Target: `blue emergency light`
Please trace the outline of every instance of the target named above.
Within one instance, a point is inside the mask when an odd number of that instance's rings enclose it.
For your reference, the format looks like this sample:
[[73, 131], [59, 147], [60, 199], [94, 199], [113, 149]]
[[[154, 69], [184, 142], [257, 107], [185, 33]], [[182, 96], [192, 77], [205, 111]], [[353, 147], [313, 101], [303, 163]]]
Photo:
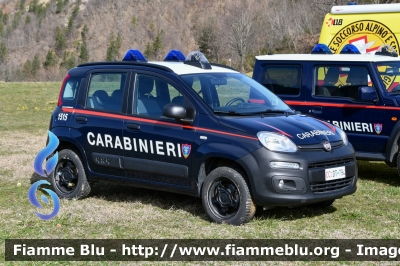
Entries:
[[147, 62], [147, 60], [143, 54], [138, 50], [132, 49], [131, 49], [127, 51], [122, 61], [126, 61], [141, 62]]
[[351, 44], [346, 44], [342, 49], [340, 52], [340, 54], [361, 54], [357, 47], [355, 45]]
[[332, 52], [327, 45], [323, 44], [319, 44], [315, 45], [311, 52], [311, 54], [333, 54]]
[[165, 61], [180, 62], [184, 62], [186, 58], [182, 52], [178, 50], [170, 50], [166, 56], [164, 60]]

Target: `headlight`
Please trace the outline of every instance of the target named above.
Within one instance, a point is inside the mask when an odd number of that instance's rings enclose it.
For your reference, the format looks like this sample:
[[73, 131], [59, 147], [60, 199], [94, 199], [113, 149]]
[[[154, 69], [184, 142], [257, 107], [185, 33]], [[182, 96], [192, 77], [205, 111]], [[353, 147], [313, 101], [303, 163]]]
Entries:
[[287, 152], [296, 152], [297, 148], [295, 144], [287, 137], [283, 135], [278, 134], [269, 132], [260, 132], [257, 134], [258, 138], [263, 145], [263, 146], [272, 151]]
[[336, 130], [339, 134], [342, 140], [345, 145], [348, 145], [349, 141], [348, 143], [348, 139], [346, 133], [338, 127], [336, 125]]

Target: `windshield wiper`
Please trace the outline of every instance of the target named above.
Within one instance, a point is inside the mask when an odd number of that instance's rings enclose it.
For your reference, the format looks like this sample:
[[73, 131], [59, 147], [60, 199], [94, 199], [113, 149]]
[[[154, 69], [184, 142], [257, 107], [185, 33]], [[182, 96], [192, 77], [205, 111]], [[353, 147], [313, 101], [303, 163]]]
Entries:
[[262, 117], [264, 117], [264, 114], [272, 113], [283, 114], [286, 116], [290, 115], [288, 114], [293, 114], [293, 112], [289, 112], [284, 110], [276, 110], [268, 109], [264, 111], [254, 112], [251, 114], [262, 114]]
[[224, 111], [214, 110], [216, 111], [212, 111], [216, 114], [226, 114], [231, 115], [244, 116], [251, 115], [251, 113], [239, 113], [235, 111], [232, 110], [228, 111]]

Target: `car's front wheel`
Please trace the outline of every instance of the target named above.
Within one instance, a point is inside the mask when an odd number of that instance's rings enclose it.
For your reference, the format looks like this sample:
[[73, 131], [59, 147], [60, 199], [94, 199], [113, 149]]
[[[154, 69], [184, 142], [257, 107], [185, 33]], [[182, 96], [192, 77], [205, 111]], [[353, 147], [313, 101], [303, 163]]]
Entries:
[[253, 200], [248, 186], [242, 174], [238, 171], [229, 167], [218, 167], [209, 173], [206, 178], [202, 190], [202, 200], [204, 209], [211, 220], [217, 223], [225, 223], [234, 225], [238, 225], [246, 223], [252, 219], [256, 210], [256, 206]]
[[56, 166], [54, 170], [50, 175], [50, 181], [54, 191], [56, 192], [59, 197], [68, 199], [77, 198], [77, 199], [82, 198], [86, 196], [91, 192], [91, 188], [87, 180], [84, 168], [80, 158], [74, 151], [67, 149], [63, 149], [58, 154], [59, 158]]

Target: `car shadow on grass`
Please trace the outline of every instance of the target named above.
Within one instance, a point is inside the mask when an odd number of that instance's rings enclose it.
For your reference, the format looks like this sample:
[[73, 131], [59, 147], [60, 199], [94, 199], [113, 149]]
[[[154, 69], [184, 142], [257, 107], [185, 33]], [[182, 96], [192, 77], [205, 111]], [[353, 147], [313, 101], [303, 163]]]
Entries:
[[287, 220], [296, 220], [308, 218], [315, 217], [327, 214], [334, 213], [337, 209], [334, 204], [330, 206], [325, 208], [321, 208], [315, 207], [311, 205], [300, 206], [291, 208], [285, 207], [278, 207], [271, 209], [263, 210], [262, 207], [258, 207], [256, 213], [255, 218], [261, 220], [271, 219], [282, 220], [282, 221]]
[[[202, 205], [201, 199], [199, 198], [173, 193], [125, 186], [121, 186], [113, 184], [101, 185], [94, 186], [92, 190], [91, 197], [96, 197], [111, 201], [123, 201], [134, 202], [138, 201], [144, 204], [152, 205], [165, 210], [176, 209], [182, 210], [199, 217], [204, 220], [209, 221], [208, 217], [206, 215]], [[263, 211], [261, 207], [258, 207], [255, 217], [260, 220], [267, 219], [292, 220], [301, 219], [308, 217], [313, 217], [335, 212], [336, 208], [333, 206], [326, 208], [316, 208], [309, 206], [304, 206], [300, 207], [290, 208], [279, 207], [265, 211]]]
[[146, 205], [151, 205], [164, 210], [179, 209], [187, 212], [193, 215], [199, 216], [204, 219], [207, 219], [202, 206], [201, 199], [195, 197], [174, 193], [135, 187], [121, 184], [115, 184], [104, 182], [100, 183], [97, 183], [93, 186], [89, 197], [101, 198], [107, 201], [118, 202], [139, 202]]
[[[209, 220], [203, 208], [202, 203], [200, 198], [174, 193], [134, 187], [121, 184], [116, 184], [104, 182], [92, 185], [91, 193], [89, 194], [89, 198], [97, 198], [112, 202], [139, 202], [146, 205], [151, 205], [166, 210], [176, 209], [185, 211], [204, 220], [209, 221]], [[303, 206], [291, 208], [283, 207], [278, 207], [263, 211], [262, 207], [258, 207], [256, 212], [255, 219], [260, 220], [274, 219], [281, 220], [295, 220], [318, 216], [335, 212], [336, 209], [333, 204], [332, 206], [325, 208], [315, 208], [311, 206]], [[31, 183], [41, 180], [48, 180], [34, 172], [31, 176]]]
[[358, 170], [358, 175], [360, 180], [369, 180], [386, 184], [393, 186], [398, 187], [400, 186], [400, 177], [396, 167], [390, 167], [382, 162], [375, 162], [363, 161], [357, 160]]

